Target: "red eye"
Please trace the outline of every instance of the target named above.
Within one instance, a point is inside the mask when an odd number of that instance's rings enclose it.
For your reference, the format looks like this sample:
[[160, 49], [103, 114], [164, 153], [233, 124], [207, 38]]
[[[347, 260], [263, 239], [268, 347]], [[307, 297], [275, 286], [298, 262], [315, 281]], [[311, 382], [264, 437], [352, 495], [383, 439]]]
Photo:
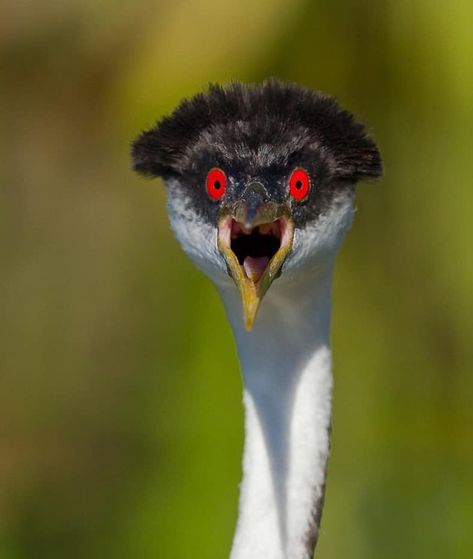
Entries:
[[212, 168], [209, 172], [207, 176], [206, 183], [207, 192], [211, 199], [216, 200], [221, 199], [225, 192], [227, 183], [227, 178], [225, 174], [221, 169], [217, 168]]
[[311, 184], [310, 183], [310, 178], [308, 174], [304, 169], [300, 168], [296, 168], [292, 173], [289, 180], [289, 187], [290, 193], [295, 200], [300, 201], [306, 198], [309, 192]]

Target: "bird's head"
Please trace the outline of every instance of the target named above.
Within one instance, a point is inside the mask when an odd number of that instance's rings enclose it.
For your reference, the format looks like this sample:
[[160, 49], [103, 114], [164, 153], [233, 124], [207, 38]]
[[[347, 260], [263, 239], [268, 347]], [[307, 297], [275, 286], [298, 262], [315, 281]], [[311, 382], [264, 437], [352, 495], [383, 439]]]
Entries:
[[185, 252], [218, 285], [226, 285], [231, 277], [241, 295], [245, 325], [250, 330], [264, 295], [277, 278], [336, 251], [351, 220], [353, 191], [357, 181], [375, 179], [381, 175], [381, 161], [377, 147], [360, 124], [332, 98], [296, 85], [270, 80], [260, 85], [232, 84], [226, 87], [211, 86], [209, 90], [181, 103], [175, 111], [136, 139], [132, 147], [133, 168], [139, 173], [151, 177], [162, 176], [167, 186], [169, 215], [173, 229]]

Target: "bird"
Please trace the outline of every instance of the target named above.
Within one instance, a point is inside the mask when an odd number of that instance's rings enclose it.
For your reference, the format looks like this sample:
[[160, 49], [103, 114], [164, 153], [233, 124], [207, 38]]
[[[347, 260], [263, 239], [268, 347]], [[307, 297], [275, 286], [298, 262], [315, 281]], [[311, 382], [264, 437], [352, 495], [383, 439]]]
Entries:
[[382, 159], [377, 145], [365, 127], [332, 96], [298, 84], [273, 78], [257, 83], [210, 84], [205, 90], [181, 101], [173, 111], [136, 137], [131, 146], [132, 167], [140, 176], [162, 178], [167, 195], [167, 209], [171, 228], [187, 256], [214, 284], [222, 300], [235, 340], [242, 374], [245, 437], [238, 517], [229, 559], [312, 559], [320, 530], [330, 442], [333, 376], [330, 343], [331, 291], [335, 259], [354, 217], [356, 184], [360, 181], [375, 181], [382, 176]]

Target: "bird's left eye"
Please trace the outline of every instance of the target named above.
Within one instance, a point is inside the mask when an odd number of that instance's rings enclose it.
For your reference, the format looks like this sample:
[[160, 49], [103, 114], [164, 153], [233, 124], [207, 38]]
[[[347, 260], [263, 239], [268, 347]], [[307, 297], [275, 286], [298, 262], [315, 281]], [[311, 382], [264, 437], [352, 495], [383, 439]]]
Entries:
[[223, 196], [225, 192], [227, 183], [227, 178], [225, 174], [221, 169], [217, 168], [212, 168], [209, 172], [207, 176], [206, 183], [207, 192], [210, 198], [215, 201], [220, 200]]
[[304, 200], [307, 196], [309, 192], [311, 184], [310, 179], [308, 172], [304, 169], [300, 168], [296, 168], [292, 173], [289, 179], [289, 187], [290, 193], [293, 198], [298, 201]]

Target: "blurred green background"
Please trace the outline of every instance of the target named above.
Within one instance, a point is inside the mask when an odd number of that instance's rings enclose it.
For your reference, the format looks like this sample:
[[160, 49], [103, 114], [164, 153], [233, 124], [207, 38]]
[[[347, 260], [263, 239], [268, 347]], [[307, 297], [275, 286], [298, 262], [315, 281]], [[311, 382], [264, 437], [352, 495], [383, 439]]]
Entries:
[[473, 268], [472, 263], [473, 5], [470, 1], [348, 0], [169, 0], [33, 2], [10, 0], [0, 6], [0, 318], [0, 559], [112, 558], [221, 559], [228, 555], [236, 516], [242, 440], [241, 384], [231, 334], [215, 291], [181, 253], [168, 228], [162, 184], [140, 180], [129, 169], [129, 142], [138, 132], [209, 82], [256, 81], [272, 75], [330, 92], [367, 122], [379, 143], [385, 160], [385, 179], [378, 185], [359, 185], [357, 221], [340, 255], [335, 281], [333, 339], [336, 381], [333, 438], [326, 503], [318, 552], [319, 559], [473, 558]]

